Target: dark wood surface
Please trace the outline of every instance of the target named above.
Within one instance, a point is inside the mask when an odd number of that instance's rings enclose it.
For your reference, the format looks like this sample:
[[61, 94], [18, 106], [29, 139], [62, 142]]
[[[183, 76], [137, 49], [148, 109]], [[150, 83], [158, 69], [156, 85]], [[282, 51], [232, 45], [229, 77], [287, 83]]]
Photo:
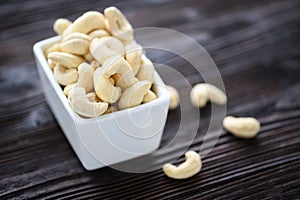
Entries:
[[[1, 94], [0, 105], [0, 199], [15, 198], [53, 198], [57, 199], [72, 198], [101, 198], [139, 198], [143, 199], [160, 198], [186, 199], [300, 199], [300, 48], [300, 0], [282, 0], [239, 1], [235, 0], [171, 1], [146, 0], [140, 1], [58, 1], [27, 0], [29, 1], [1, 1], [0, 6], [0, 90]], [[223, 78], [228, 98], [227, 114], [241, 116], [253, 116], [258, 118], [262, 125], [261, 133], [253, 140], [239, 140], [224, 131], [215, 147], [203, 160], [203, 168], [201, 172], [190, 179], [178, 181], [167, 178], [160, 170], [143, 174], [134, 174], [121, 172], [108, 167], [90, 172], [84, 170], [60, 129], [47, 104], [43, 95], [32, 52], [32, 44], [53, 35], [52, 24], [56, 18], [65, 17], [73, 20], [87, 10], [101, 10], [114, 4], [122, 9], [135, 27], [161, 27], [170, 28], [184, 33], [194, 38], [204, 46], [216, 63]], [[166, 64], [178, 70], [193, 84], [203, 80], [186, 63], [174, 55], [152, 53], [152, 59], [156, 62]], [[181, 111], [177, 110], [169, 113], [162, 142], [162, 146], [168, 143], [177, 131]], [[204, 138], [200, 136], [205, 130], [210, 117], [209, 106], [201, 111], [201, 122], [197, 137], [189, 149], [198, 150]], [[171, 148], [169, 153], [156, 156], [161, 161], [174, 156]], [[164, 79], [167, 84], [176, 84], [174, 77], [166, 75]], [[182, 101], [188, 102], [190, 97], [182, 95], [185, 91], [183, 86], [180, 91]], [[178, 147], [186, 145], [183, 138]], [[183, 162], [182, 155], [175, 163]], [[185, 131], [188, 135], [188, 126]]]

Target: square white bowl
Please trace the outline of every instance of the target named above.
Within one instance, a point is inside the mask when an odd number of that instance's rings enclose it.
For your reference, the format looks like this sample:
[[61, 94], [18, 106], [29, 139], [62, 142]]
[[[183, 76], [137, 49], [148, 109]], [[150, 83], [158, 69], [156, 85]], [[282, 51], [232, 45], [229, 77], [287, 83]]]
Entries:
[[159, 98], [151, 102], [127, 109], [108, 114], [94, 118], [84, 119], [74, 112], [70, 106], [67, 99], [60, 86], [56, 81], [44, 55], [44, 50], [52, 44], [58, 41], [61, 37], [57, 36], [39, 42], [34, 45], [33, 49], [39, 74], [46, 99], [52, 111], [64, 133], [85, 169], [90, 170], [96, 169], [114, 164], [141, 156], [150, 153], [159, 147], [167, 116], [170, 98], [169, 94], [160, 76], [155, 71], [154, 90]]

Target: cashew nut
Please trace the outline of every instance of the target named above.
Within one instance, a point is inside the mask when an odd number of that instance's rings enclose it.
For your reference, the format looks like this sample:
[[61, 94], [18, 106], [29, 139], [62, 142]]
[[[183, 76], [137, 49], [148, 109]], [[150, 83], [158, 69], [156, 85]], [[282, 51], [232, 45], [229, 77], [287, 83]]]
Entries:
[[169, 109], [172, 110], [176, 109], [179, 105], [180, 103], [179, 94], [178, 92], [174, 87], [170, 86], [166, 86], [166, 89], [168, 89], [170, 96], [170, 100]]
[[192, 104], [196, 107], [200, 107], [200, 108], [204, 107], [207, 103], [209, 101], [216, 104], [221, 105], [225, 105], [227, 101], [227, 99], [226, 95], [223, 91], [216, 87], [210, 84], [205, 83], [201, 83], [194, 86], [190, 93], [190, 96]]
[[66, 96], [70, 96], [69, 95], [71, 91], [75, 86], [75, 83], [71, 83], [73, 84], [69, 84], [65, 86], [63, 91]]
[[93, 39], [90, 46], [90, 51], [93, 56], [98, 62], [102, 64], [108, 59], [116, 56], [120, 56], [124, 54], [124, 47], [121, 41], [116, 38], [112, 37], [103, 37], [99, 39], [97, 38]]
[[81, 33], [72, 33], [64, 38], [62, 41], [61, 46], [62, 51], [79, 55], [83, 55], [89, 52], [89, 36], [85, 34]]
[[66, 68], [63, 66], [59, 64], [57, 64], [54, 68], [53, 74], [54, 72], [54, 77], [58, 83], [64, 86], [65, 86], [72, 83], [76, 82], [78, 78], [78, 74], [76, 69], [70, 69]]
[[149, 81], [139, 81], [126, 89], [121, 96], [119, 101], [118, 106], [120, 109], [124, 109], [136, 106], [141, 104], [146, 93], [150, 90], [151, 84]]
[[59, 35], [62, 35], [63, 33], [67, 28], [69, 26], [73, 23], [67, 19], [61, 18], [59, 19], [57, 19], [54, 24], [53, 27], [54, 31]]
[[260, 124], [258, 120], [254, 118], [250, 117], [243, 117], [237, 118], [230, 116], [228, 116], [224, 118], [223, 122], [223, 126], [230, 132], [235, 136], [241, 138], [248, 139], [252, 138], [256, 136], [260, 129]]
[[113, 36], [114, 36], [121, 40], [126, 44], [128, 44], [133, 41], [133, 29], [131, 25], [121, 11], [115, 7], [109, 7], [104, 10], [104, 14], [108, 21], [109, 25], [109, 29]]
[[84, 88], [80, 87], [75, 87], [72, 91], [68, 98], [71, 105], [75, 112], [76, 112], [82, 116], [89, 117], [96, 117], [103, 114], [107, 109], [108, 108], [108, 104], [105, 102], [100, 102], [98, 103], [89, 101], [89, 100], [85, 92]]
[[201, 169], [202, 165], [201, 158], [199, 154], [193, 151], [189, 151], [185, 153], [185, 155], [186, 161], [177, 167], [169, 163], [164, 165], [163, 168], [164, 173], [169, 177], [175, 179], [185, 179], [190, 177], [198, 173]]
[[61, 51], [60, 44], [61, 43], [54, 43], [54, 44], [50, 46], [50, 47], [45, 50], [45, 54], [48, 59], [48, 57], [49, 53], [54, 52], [60, 52]]
[[157, 96], [153, 91], [149, 90], [145, 95], [142, 102], [145, 103], [152, 101], [158, 98], [157, 97]]
[[120, 57], [118, 58], [113, 58], [106, 61], [101, 68], [97, 68], [94, 74], [94, 86], [96, 94], [103, 100], [107, 102], [112, 103], [116, 102], [119, 98], [121, 94], [121, 88], [117, 87], [114, 86], [110, 80], [110, 77], [115, 74], [119, 74], [123, 77], [122, 78], [117, 85], [121, 82], [123, 87], [126, 88], [138, 81], [134, 76], [128, 63], [124, 58]]
[[143, 54], [141, 60], [142, 58], [141, 67], [140, 65], [139, 70], [136, 76], [139, 80], [147, 80], [152, 83], [154, 82], [154, 66], [152, 62], [144, 55]]
[[94, 70], [90, 65], [86, 63], [83, 63], [79, 65], [78, 70], [78, 80], [76, 84], [76, 87], [82, 87], [84, 88], [86, 92], [90, 92], [93, 88], [93, 78]]
[[94, 11], [88, 11], [74, 21], [65, 31], [63, 35], [65, 36], [71, 33], [77, 32], [82, 33], [86, 33], [84, 34], [91, 32], [92, 30], [99, 29], [103, 29], [105, 28], [104, 21], [105, 18], [104, 17], [100, 12]]
[[125, 57], [129, 64], [130, 64], [135, 75], [137, 74], [141, 65], [142, 60], [143, 50], [141, 46], [134, 41], [127, 45], [125, 46], [125, 50], [126, 54]]
[[48, 58], [55, 62], [56, 62], [68, 68], [77, 68], [80, 64], [84, 62], [84, 59], [82, 57], [68, 53], [64, 52], [52, 52], [48, 54]]
[[94, 38], [101, 38], [106, 36], [110, 36], [110, 35], [107, 31], [103, 30], [95, 30], [90, 33], [89, 34], [89, 35], [92, 41]]

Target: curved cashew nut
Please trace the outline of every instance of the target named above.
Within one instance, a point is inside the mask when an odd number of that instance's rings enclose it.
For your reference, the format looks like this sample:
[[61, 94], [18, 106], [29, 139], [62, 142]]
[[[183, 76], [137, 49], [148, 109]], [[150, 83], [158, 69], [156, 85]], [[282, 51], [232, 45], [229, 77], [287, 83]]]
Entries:
[[224, 118], [223, 122], [223, 126], [230, 132], [235, 136], [241, 138], [248, 139], [252, 138], [256, 136], [260, 129], [260, 124], [258, 120], [254, 118], [250, 117], [243, 117], [237, 118], [230, 116], [228, 116]]
[[141, 65], [142, 60], [143, 50], [141, 46], [134, 41], [128, 45], [125, 46], [125, 50], [126, 54], [125, 57], [128, 62], [131, 66], [135, 76], [138, 72]]
[[73, 90], [75, 86], [75, 83], [71, 83], [73, 84], [69, 84], [65, 86], [63, 91], [66, 96], [70, 96], [69, 95], [72, 89]]
[[107, 31], [103, 30], [95, 30], [91, 32], [90, 31], [89, 35], [92, 41], [94, 38], [101, 38], [106, 36], [110, 36], [110, 35]]
[[62, 35], [63, 33], [67, 28], [69, 26], [73, 23], [67, 19], [61, 18], [59, 19], [57, 19], [54, 24], [53, 27], [54, 31], [59, 35]]
[[196, 107], [200, 107], [201, 108], [203, 107], [208, 103], [206, 102], [211, 101], [213, 103], [220, 105], [225, 105], [227, 101], [227, 99], [226, 95], [223, 91], [216, 87], [210, 84], [205, 83], [201, 83], [194, 86], [190, 93], [190, 96], [192, 104]]
[[201, 169], [202, 165], [201, 158], [199, 154], [193, 151], [189, 151], [185, 153], [185, 155], [186, 161], [177, 167], [169, 163], [164, 165], [163, 168], [164, 173], [169, 177], [175, 179], [185, 179], [190, 177], [198, 173]]
[[59, 64], [57, 64], [54, 68], [53, 74], [54, 72], [54, 77], [59, 84], [65, 86], [72, 83], [76, 82], [78, 78], [78, 74], [76, 69], [68, 69]]
[[89, 117], [96, 117], [103, 114], [107, 109], [108, 108], [108, 104], [104, 102], [101, 102], [97, 103], [89, 101], [89, 100], [85, 92], [84, 88], [80, 87], [75, 87], [72, 91], [68, 98], [71, 105], [75, 112], [76, 112], [82, 116]]
[[146, 93], [150, 90], [151, 86], [151, 83], [148, 81], [139, 81], [126, 89], [121, 96], [119, 101], [118, 106], [120, 109], [124, 109], [136, 106], [141, 104]]
[[78, 80], [76, 84], [76, 87], [82, 87], [84, 88], [86, 92], [90, 92], [93, 88], [93, 80], [94, 70], [90, 65], [86, 63], [83, 63], [79, 65], [78, 70]]
[[71, 33], [77, 32], [82, 33], [88, 33], [95, 29], [103, 29], [105, 28], [104, 21], [105, 18], [104, 17], [100, 12], [94, 11], [88, 11], [78, 18], [67, 28], [63, 34], [65, 36]]
[[103, 64], [106, 60], [116, 56], [120, 56], [124, 54], [124, 47], [121, 41], [116, 38], [112, 37], [103, 37], [99, 39], [97, 38], [93, 39], [90, 46], [90, 51], [93, 56], [99, 63]]
[[121, 88], [117, 87], [116, 88], [110, 80], [110, 77], [115, 74], [120, 74], [122, 77], [122, 83], [124, 83], [126, 87], [127, 87], [133, 84], [138, 81], [134, 76], [132, 70], [131, 72], [131, 68], [125, 59], [121, 57], [117, 58], [113, 58], [106, 61], [101, 68], [97, 68], [94, 74], [94, 86], [96, 94], [103, 100], [107, 102], [112, 103], [116, 102], [119, 98], [121, 94]]
[[152, 101], [158, 98], [157, 97], [157, 96], [153, 91], [149, 90], [145, 95], [142, 102], [145, 103]]
[[121, 11], [115, 7], [109, 7], [104, 10], [104, 14], [108, 21], [109, 26], [108, 24], [109, 29], [113, 36], [114, 36], [121, 40], [126, 44], [129, 44], [133, 39], [133, 29], [131, 25]]
[[63, 38], [61, 45], [61, 47], [62, 51], [79, 55], [83, 55], [89, 52], [89, 41], [90, 39], [88, 35], [81, 33], [73, 33]]
[[52, 52], [48, 54], [48, 58], [55, 62], [56, 62], [68, 68], [77, 68], [80, 64], [84, 62], [84, 59], [82, 57], [68, 53], [64, 52]]
[[54, 52], [61, 52], [60, 43], [55, 43], [49, 47], [45, 50], [45, 54], [48, 59], [48, 57], [49, 53]]
[[143, 54], [141, 60], [142, 58], [141, 67], [140, 65], [139, 70], [137, 74], [138, 75], [136, 75], [139, 80], [147, 80], [152, 83], [154, 82], [154, 66], [152, 62], [144, 55]]
[[180, 103], [179, 94], [178, 92], [174, 87], [170, 86], [166, 86], [166, 89], [168, 89], [170, 96], [170, 100], [169, 109], [172, 110], [176, 109], [179, 105]]

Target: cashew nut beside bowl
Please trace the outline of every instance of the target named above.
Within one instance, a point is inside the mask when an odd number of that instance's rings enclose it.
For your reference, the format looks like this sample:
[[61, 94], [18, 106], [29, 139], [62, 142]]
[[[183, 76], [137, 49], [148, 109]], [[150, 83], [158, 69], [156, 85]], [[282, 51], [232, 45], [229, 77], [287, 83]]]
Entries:
[[227, 102], [227, 98], [225, 93], [221, 90], [213, 85], [205, 83], [202, 83], [195, 85], [191, 91], [190, 94], [191, 101], [194, 106], [197, 107], [201, 108], [205, 106], [207, 103], [209, 101], [216, 104], [221, 105], [225, 105]]
[[260, 129], [260, 124], [258, 120], [254, 118], [250, 117], [243, 117], [237, 118], [230, 116], [226, 116], [223, 121], [223, 125], [225, 128], [226, 129], [235, 136], [240, 138], [249, 139], [255, 137], [258, 133]]
[[97, 102], [99, 103], [89, 101], [89, 100], [83, 87], [75, 87], [74, 88], [71, 92], [68, 98], [70, 104], [74, 110], [76, 112], [80, 115], [86, 117], [96, 117], [102, 115], [108, 108], [108, 104], [105, 102]]
[[169, 177], [175, 179], [185, 179], [190, 177], [198, 173], [201, 169], [202, 165], [201, 158], [199, 154], [193, 151], [189, 151], [185, 153], [185, 155], [186, 161], [177, 167], [169, 163], [164, 165], [163, 168], [164, 173]]
[[179, 94], [177, 90], [175, 90], [177, 89], [171, 86], [166, 86], [166, 89], [168, 89], [170, 96], [170, 101], [169, 108], [170, 110], [174, 110], [178, 107], [180, 103]]

